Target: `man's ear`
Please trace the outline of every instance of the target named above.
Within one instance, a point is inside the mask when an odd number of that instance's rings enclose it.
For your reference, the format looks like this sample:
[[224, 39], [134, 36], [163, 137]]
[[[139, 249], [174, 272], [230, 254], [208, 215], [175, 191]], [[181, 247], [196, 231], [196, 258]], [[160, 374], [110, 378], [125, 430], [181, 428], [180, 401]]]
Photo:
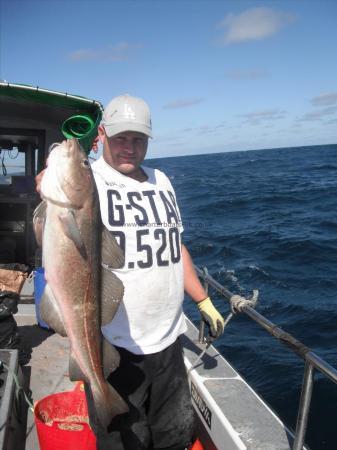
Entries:
[[102, 144], [104, 141], [105, 135], [105, 131], [103, 126], [100, 125], [98, 128], [98, 135], [101, 142]]

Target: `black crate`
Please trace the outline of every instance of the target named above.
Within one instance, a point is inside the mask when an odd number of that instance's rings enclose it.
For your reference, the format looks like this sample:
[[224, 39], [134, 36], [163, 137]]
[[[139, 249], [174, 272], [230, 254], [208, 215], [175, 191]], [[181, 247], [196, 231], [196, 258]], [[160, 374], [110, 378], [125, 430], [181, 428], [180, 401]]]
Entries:
[[15, 383], [14, 374], [18, 377], [20, 385], [24, 384], [22, 372], [18, 363], [18, 350], [0, 350], [0, 361], [6, 365], [4, 367], [1, 363], [0, 374], [0, 450], [24, 450], [25, 446], [25, 442], [27, 421], [27, 407], [22, 394]]

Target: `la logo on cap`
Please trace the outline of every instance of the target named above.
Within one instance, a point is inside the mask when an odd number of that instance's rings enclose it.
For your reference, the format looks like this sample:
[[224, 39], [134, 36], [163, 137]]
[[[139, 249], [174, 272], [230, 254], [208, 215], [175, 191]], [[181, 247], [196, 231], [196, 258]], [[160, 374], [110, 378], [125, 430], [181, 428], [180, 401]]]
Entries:
[[124, 106], [124, 114], [123, 114], [125, 119], [134, 120], [136, 119], [136, 114], [135, 112], [129, 104], [125, 103]]

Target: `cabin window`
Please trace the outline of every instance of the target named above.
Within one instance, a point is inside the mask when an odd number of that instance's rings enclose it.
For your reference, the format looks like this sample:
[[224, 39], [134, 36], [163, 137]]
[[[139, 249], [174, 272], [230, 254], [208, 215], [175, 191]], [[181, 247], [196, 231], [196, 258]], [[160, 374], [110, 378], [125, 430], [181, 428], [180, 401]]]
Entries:
[[22, 263], [34, 266], [37, 247], [33, 233], [32, 222], [33, 211], [41, 199], [35, 190], [35, 176], [44, 167], [45, 157], [45, 133], [41, 130], [35, 130], [0, 128], [0, 255], [0, 264], [17, 263]]

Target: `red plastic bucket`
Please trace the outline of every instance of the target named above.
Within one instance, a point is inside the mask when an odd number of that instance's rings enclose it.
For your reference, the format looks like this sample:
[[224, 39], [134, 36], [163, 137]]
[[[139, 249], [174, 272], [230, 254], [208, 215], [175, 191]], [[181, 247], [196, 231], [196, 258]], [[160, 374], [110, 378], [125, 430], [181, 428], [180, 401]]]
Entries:
[[88, 412], [83, 383], [79, 381], [73, 391], [58, 393], [45, 397], [37, 402], [34, 409], [36, 427], [41, 450], [73, 450], [77, 449], [86, 450], [96, 450], [96, 438], [89, 425]]
[[204, 450], [204, 448], [199, 439], [198, 438], [190, 448], [190, 450]]

